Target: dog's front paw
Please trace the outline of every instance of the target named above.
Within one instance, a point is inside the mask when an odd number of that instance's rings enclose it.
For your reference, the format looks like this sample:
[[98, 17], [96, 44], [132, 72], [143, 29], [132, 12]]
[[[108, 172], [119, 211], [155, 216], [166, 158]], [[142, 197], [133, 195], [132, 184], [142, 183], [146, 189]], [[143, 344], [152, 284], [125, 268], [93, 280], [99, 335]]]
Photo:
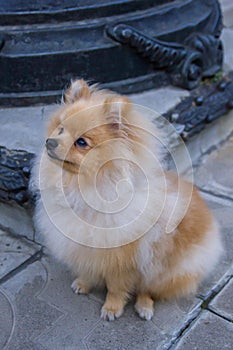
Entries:
[[71, 287], [74, 293], [77, 294], [88, 294], [90, 290], [90, 288], [87, 284], [78, 278], [76, 279], [75, 279], [71, 285]]
[[153, 301], [150, 296], [142, 294], [140, 295], [138, 295], [137, 300], [135, 307], [136, 310], [139, 316], [143, 319], [147, 320], [151, 320], [153, 316], [154, 312], [153, 303]]
[[136, 304], [135, 308], [139, 316], [143, 319], [147, 320], [151, 320], [153, 316], [154, 313], [153, 310], [148, 307], [144, 307], [138, 306]]
[[108, 321], [112, 321], [118, 318], [122, 315], [123, 311], [123, 308], [119, 308], [113, 305], [109, 305], [105, 303], [102, 308], [101, 311], [101, 318]]

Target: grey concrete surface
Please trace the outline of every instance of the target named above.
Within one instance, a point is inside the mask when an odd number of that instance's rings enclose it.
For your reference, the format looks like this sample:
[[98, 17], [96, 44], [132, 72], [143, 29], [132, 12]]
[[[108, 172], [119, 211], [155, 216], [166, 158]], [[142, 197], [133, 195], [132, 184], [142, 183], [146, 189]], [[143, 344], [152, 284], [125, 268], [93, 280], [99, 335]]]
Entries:
[[[41, 290], [46, 284], [47, 280], [47, 275], [42, 263], [38, 261], [28, 266], [22, 271], [18, 275], [14, 276], [6, 282], [1, 285], [1, 289], [8, 298], [10, 303], [11, 311], [9, 314], [5, 315], [5, 318], [12, 326], [6, 345], [6, 349], [30, 350], [35, 349], [46, 349], [35, 339], [53, 325], [61, 315], [60, 311], [39, 297]], [[2, 331], [0, 336], [4, 334]]]
[[19, 206], [15, 205], [11, 205], [6, 203], [0, 203], [0, 227], [14, 234], [16, 234], [27, 237], [28, 239], [33, 240], [34, 238], [34, 229], [33, 225], [32, 214], [27, 211], [23, 208]]
[[[100, 312], [105, 296], [105, 292], [95, 291], [86, 296], [73, 294], [70, 287], [74, 277], [67, 268], [55, 260], [45, 248], [43, 255], [34, 256], [40, 249], [40, 245], [24, 237], [12, 235], [12, 233], [2, 230], [0, 237], [1, 241], [0, 248], [2, 260], [0, 284], [0, 307], [4, 313], [4, 317], [0, 314], [0, 345], [3, 350], [23, 350], [27, 349], [44, 350], [60, 350], [67, 349], [90, 350], [123, 349], [127, 350], [140, 349], [156, 349], [160, 350], [177, 349], [210, 349], [232, 349], [233, 319], [232, 301], [233, 285], [233, 266], [232, 262], [233, 254], [233, 198], [222, 196], [221, 192], [215, 193], [207, 193], [204, 183], [200, 185], [201, 192], [220, 224], [225, 251], [215, 269], [200, 286], [196, 295], [175, 301], [161, 302], [155, 302], [155, 315], [151, 321], [142, 321], [134, 311], [133, 300], [128, 304], [122, 317], [112, 323], [100, 319]], [[232, 140], [228, 140], [222, 147], [200, 160], [199, 166], [194, 169], [195, 179], [203, 171], [208, 163], [209, 172], [215, 172], [215, 165], [223, 167], [224, 177], [216, 177], [216, 182], [220, 181], [226, 192], [231, 190], [233, 165], [231, 154]]]
[[12, 114], [12, 108], [6, 108], [0, 109], [1, 127], [1, 146], [4, 146], [10, 149], [19, 149], [26, 150], [29, 152], [35, 153], [39, 152], [44, 143], [45, 130], [49, 117], [58, 107], [55, 103], [54, 105], [43, 106], [33, 107], [24, 107], [14, 108]]
[[222, 240], [224, 248], [224, 252], [221, 257], [219, 262], [213, 271], [201, 284], [199, 288], [198, 293], [203, 298], [207, 298], [210, 293], [214, 290], [216, 286], [223, 276], [225, 276], [231, 268], [233, 260], [233, 220], [232, 216], [233, 212], [233, 205], [232, 201], [227, 200], [217, 197], [208, 195], [202, 192], [202, 195], [205, 201], [206, 201], [214, 216], [217, 220], [220, 225]]
[[[209, 153], [209, 151], [223, 142], [232, 135], [233, 131], [233, 111], [223, 116], [222, 115], [221, 120], [217, 120], [208, 127], [203, 130], [203, 131], [196, 135], [186, 144], [186, 149], [183, 144], [183, 143], [177, 140], [177, 136], [172, 138], [170, 147], [173, 157], [176, 161], [176, 163], [179, 167], [180, 170], [184, 173], [190, 170], [190, 163], [186, 161], [187, 157], [186, 155], [187, 149], [193, 164], [194, 165], [198, 164], [200, 160], [204, 155]], [[168, 140], [169, 144], [172, 135], [170, 133]]]
[[220, 3], [223, 15], [223, 23], [225, 27], [229, 27], [232, 28], [233, 26], [233, 4], [232, 0], [221, 0], [219, 1]]
[[0, 260], [0, 279], [1, 279], [21, 265], [31, 257], [41, 250], [41, 246], [35, 243], [32, 243], [26, 240], [21, 237], [15, 237], [8, 233], [0, 230], [0, 253], [1, 251]]
[[229, 168], [233, 168], [233, 138], [231, 138], [226, 146], [222, 147], [220, 151], [215, 151], [209, 156], [203, 158], [202, 162], [202, 166], [198, 168], [195, 172], [195, 183], [205, 191], [218, 195], [224, 196], [227, 198], [233, 199], [233, 177], [229, 175]]
[[223, 43], [224, 53], [224, 57], [223, 68], [225, 72], [229, 72], [229, 71], [233, 70], [233, 56], [232, 37], [233, 27], [231, 28], [224, 28], [222, 32], [221, 38]]
[[230, 321], [233, 322], [233, 279], [232, 277], [230, 281], [218, 296], [210, 303], [209, 308], [210, 310], [215, 312], [215, 313], [223, 316]]
[[180, 350], [211, 350], [215, 349], [222, 350], [232, 350], [233, 338], [233, 324], [227, 321], [220, 317], [218, 317], [211, 313], [207, 312], [203, 312], [201, 316], [197, 321], [195, 325], [184, 335], [180, 342], [178, 346], [174, 346], [173, 349]]
[[182, 89], [174, 87], [165, 87], [155, 90], [151, 90], [141, 93], [134, 94], [130, 95], [131, 100], [136, 104], [138, 104], [150, 109], [160, 114], [162, 114], [166, 112], [177, 104], [181, 102], [182, 98], [189, 96], [189, 91]]
[[5, 348], [7, 343], [8, 343], [8, 339], [10, 339], [14, 323], [13, 310], [10, 301], [8, 297], [0, 288], [0, 304], [1, 308], [0, 317], [0, 330], [1, 328], [0, 337], [0, 348], [3, 349]]

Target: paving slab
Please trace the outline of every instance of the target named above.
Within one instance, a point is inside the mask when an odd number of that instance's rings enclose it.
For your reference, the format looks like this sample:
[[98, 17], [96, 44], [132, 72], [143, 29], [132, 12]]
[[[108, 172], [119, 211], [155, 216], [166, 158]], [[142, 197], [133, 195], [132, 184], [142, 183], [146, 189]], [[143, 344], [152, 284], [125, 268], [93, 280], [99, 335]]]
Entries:
[[232, 251], [233, 243], [233, 237], [232, 233], [233, 221], [233, 202], [209, 195], [202, 193], [202, 198], [206, 201], [214, 216], [217, 220], [219, 224], [222, 240], [224, 250], [221, 257], [219, 261], [213, 270], [205, 279], [201, 284], [198, 289], [198, 295], [205, 298], [208, 297], [211, 292], [216, 286], [220, 281], [221, 279], [228, 271], [231, 268], [233, 260], [233, 249]]
[[[46, 267], [48, 275], [48, 284], [41, 296], [49, 302], [54, 304], [58, 307], [65, 309], [70, 316], [67, 318], [66, 322], [62, 321], [63, 326], [67, 323], [67, 330], [63, 332], [69, 332], [73, 327], [70, 323], [74, 317], [73, 314], [74, 312], [77, 318], [75, 324], [79, 331], [79, 336], [83, 336], [88, 345], [89, 343], [89, 337], [85, 336], [85, 330], [81, 331], [82, 327], [77, 326], [84, 319], [93, 318], [97, 322], [85, 328], [90, 334], [91, 344], [96, 339], [100, 328], [107, 329], [102, 325], [107, 322], [100, 320], [100, 312], [106, 296], [106, 291], [100, 291], [94, 290], [87, 296], [82, 295], [78, 296], [73, 294], [70, 287], [72, 280], [77, 276], [72, 275], [70, 271], [55, 261], [49, 254], [43, 262]], [[119, 333], [125, 334], [126, 323], [132, 324], [131, 335], [137, 338], [137, 332], [133, 325], [143, 325], [145, 331], [149, 334], [152, 328], [157, 335], [158, 329], [164, 335], [162, 338], [157, 336], [154, 346], [168, 340], [181, 328], [183, 323], [189, 318], [189, 314], [200, 305], [201, 301], [193, 295], [176, 301], [160, 302], [155, 302], [155, 314], [152, 322], [147, 322], [139, 318], [134, 309], [133, 302], [130, 302], [121, 318], [115, 322], [110, 322], [110, 328], [113, 333], [116, 325], [114, 324], [118, 324], [116, 333], [113, 338]], [[96, 349], [101, 348], [101, 344], [96, 345]], [[150, 342], [154, 338], [152, 333], [151, 338]], [[94, 333], [90, 332], [93, 327]], [[108, 342], [106, 339], [106, 347]], [[118, 344], [124, 345], [122, 342]], [[92, 311], [90, 313], [90, 306]], [[111, 341], [115, 344], [114, 340]], [[88, 308], [86, 305], [88, 302]]]
[[232, 0], [221, 0], [219, 1], [220, 3], [223, 15], [223, 22], [224, 26], [229, 27], [233, 27], [233, 5]]
[[172, 336], [177, 333], [190, 312], [199, 304], [200, 300], [194, 297], [184, 298], [178, 301], [164, 302], [155, 303], [155, 315], [153, 321], [145, 321], [140, 319], [134, 310], [132, 302], [127, 306], [124, 315], [118, 320], [110, 323], [100, 319], [100, 313], [105, 297], [105, 291], [101, 292], [95, 291], [89, 295], [75, 295], [71, 290], [70, 286], [74, 277], [69, 270], [50, 256], [45, 255], [40, 261], [34, 263], [1, 285], [2, 296], [0, 303], [10, 301], [11, 314], [15, 314], [13, 318], [9, 315], [7, 320], [9, 332], [0, 341], [4, 342], [9, 341], [9, 350], [16, 348], [20, 350], [29, 349], [70, 349], [108, 349], [111, 345], [116, 349], [148, 349], [160, 347], [169, 342]]
[[[74, 277], [68, 269], [48, 255], [41, 260], [47, 272], [47, 283], [43, 290], [40, 294], [40, 298], [53, 305], [61, 311], [65, 316], [57, 321], [52, 328], [36, 339], [47, 349], [62, 349], [67, 348], [72, 350], [72, 346], [80, 346], [84, 344], [88, 349], [107, 349], [110, 345], [120, 349], [136, 349], [136, 342], [141, 350], [143, 344], [145, 349], [150, 349], [151, 344], [155, 347], [160, 346], [169, 341], [172, 335], [176, 333], [187, 318], [187, 314], [193, 310], [201, 301], [194, 297], [187, 298], [177, 301], [173, 301], [165, 303], [159, 302], [155, 304], [155, 315], [152, 323], [140, 319], [134, 310], [132, 301], [127, 306], [124, 314], [120, 319], [110, 323], [100, 319], [100, 311], [105, 299], [106, 291], [93, 291], [88, 296], [82, 295], [78, 296], [72, 293], [70, 286]], [[132, 338], [136, 339], [130, 344]], [[127, 334], [130, 336], [126, 339]]]
[[6, 346], [10, 338], [14, 323], [14, 311], [12, 307], [11, 303], [6, 294], [0, 289], [0, 310], [1, 308], [0, 317], [0, 349], [4, 349]]
[[172, 348], [178, 350], [222, 350], [232, 350], [233, 338], [233, 323], [227, 321], [222, 318], [215, 315], [205, 310], [195, 323], [186, 333], [181, 339], [179, 343]]
[[231, 138], [225, 145], [211, 154], [203, 158], [202, 165], [197, 168], [194, 172], [194, 179], [197, 186], [216, 195], [229, 197], [229, 198], [233, 199], [233, 176], [231, 176], [233, 169], [233, 138]]
[[49, 114], [57, 108], [56, 104], [51, 106], [41, 107], [31, 107], [9, 108], [4, 108], [0, 109], [1, 129], [1, 146], [5, 146], [9, 149], [27, 150], [28, 152], [37, 153], [41, 148], [43, 146], [45, 129]]
[[166, 112], [170, 109], [174, 107], [179, 103], [180, 103], [183, 98], [189, 96], [190, 92], [187, 90], [176, 87], [165, 87], [158, 89], [154, 89], [144, 92], [129, 95], [129, 98], [136, 104], [143, 106], [156, 112], [162, 114]]
[[[54, 321], [61, 317], [62, 313], [55, 307], [40, 299], [39, 295], [46, 283], [47, 279], [47, 273], [43, 266], [40, 262], [36, 262], [29, 266], [6, 282], [1, 285], [1, 287], [10, 302], [13, 315], [13, 320], [12, 318], [12, 314], [6, 314], [6, 320], [11, 319], [7, 321], [12, 323], [11, 333], [8, 339], [8, 343], [7, 350], [33, 350], [40, 350], [45, 349], [36, 339], [41, 333], [51, 327]], [[2, 324], [0, 324], [0, 328], [2, 328]]]
[[35, 232], [34, 231], [34, 227], [32, 217], [32, 213], [31, 213], [22, 207], [19, 206], [15, 204], [13, 205], [6, 203], [0, 203], [0, 227], [7, 231], [11, 232], [11, 233], [27, 237], [28, 239], [33, 240]]
[[232, 42], [233, 38], [233, 27], [231, 28], [224, 28], [221, 35], [221, 39], [223, 43], [224, 54], [223, 69], [226, 73], [232, 70], [233, 70], [233, 58], [232, 60], [233, 54]]
[[5, 276], [18, 267], [26, 261], [32, 256], [41, 250], [41, 246], [27, 241], [18, 237], [13, 236], [4, 231], [0, 230], [0, 280]]
[[222, 291], [219, 293], [209, 305], [208, 308], [213, 311], [222, 316], [226, 318], [230, 321], [233, 322], [233, 278], [232, 278]]
[[[96, 325], [99, 321], [101, 304], [96, 297], [91, 298], [87, 296], [78, 296], [73, 293], [70, 287], [72, 277], [68, 270], [56, 261], [47, 257], [30, 265], [6, 282], [1, 285], [1, 290], [10, 302], [11, 309], [14, 314], [13, 320], [8, 312], [8, 325], [12, 324], [10, 335], [8, 333], [8, 345], [7, 350], [15, 349], [19, 350], [32, 349], [56, 349], [60, 350], [69, 349], [86, 349], [83, 340]], [[0, 335], [0, 341], [6, 342], [6, 335], [2, 340]], [[0, 324], [0, 330], [5, 325]]]
[[132, 312], [130, 305], [126, 309], [124, 315], [119, 319], [113, 322], [100, 321], [90, 334], [86, 337], [85, 342], [88, 350], [135, 350], [145, 350], [158, 349], [166, 341], [166, 336], [151, 322], [147, 322], [138, 318], [136, 314]]

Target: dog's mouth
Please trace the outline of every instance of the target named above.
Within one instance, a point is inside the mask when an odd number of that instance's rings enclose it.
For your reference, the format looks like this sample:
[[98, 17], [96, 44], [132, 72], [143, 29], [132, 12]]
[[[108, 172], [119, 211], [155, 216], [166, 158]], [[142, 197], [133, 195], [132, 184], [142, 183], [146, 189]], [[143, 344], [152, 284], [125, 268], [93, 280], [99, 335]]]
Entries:
[[64, 162], [64, 160], [60, 158], [56, 155], [56, 153], [51, 150], [47, 150], [47, 153], [49, 157], [55, 160], [61, 161]]
[[59, 158], [56, 153], [50, 150], [47, 150], [47, 152], [48, 156], [52, 159], [66, 164], [73, 165], [75, 164], [71, 162], [63, 159]]

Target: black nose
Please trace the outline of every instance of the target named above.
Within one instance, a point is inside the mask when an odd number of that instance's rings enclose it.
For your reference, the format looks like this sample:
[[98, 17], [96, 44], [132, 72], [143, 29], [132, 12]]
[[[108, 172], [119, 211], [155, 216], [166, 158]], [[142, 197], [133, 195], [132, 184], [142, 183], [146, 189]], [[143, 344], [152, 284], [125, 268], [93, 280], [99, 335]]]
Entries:
[[55, 139], [49, 138], [46, 140], [46, 148], [49, 150], [54, 150], [58, 145], [58, 143]]

